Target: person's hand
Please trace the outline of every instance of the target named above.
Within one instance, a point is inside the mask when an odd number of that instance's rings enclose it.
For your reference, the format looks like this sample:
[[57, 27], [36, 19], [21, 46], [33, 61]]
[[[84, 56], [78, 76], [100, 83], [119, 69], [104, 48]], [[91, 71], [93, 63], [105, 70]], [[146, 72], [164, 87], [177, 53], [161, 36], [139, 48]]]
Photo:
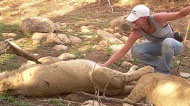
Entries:
[[98, 63], [98, 65], [100, 65], [102, 67], [106, 67], [106, 65], [101, 63]]

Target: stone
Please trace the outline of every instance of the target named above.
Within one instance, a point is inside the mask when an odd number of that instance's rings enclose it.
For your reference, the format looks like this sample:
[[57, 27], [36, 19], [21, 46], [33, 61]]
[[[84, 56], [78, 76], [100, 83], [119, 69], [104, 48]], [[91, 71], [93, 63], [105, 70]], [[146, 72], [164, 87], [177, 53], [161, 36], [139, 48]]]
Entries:
[[103, 104], [98, 102], [98, 101], [93, 100], [89, 100], [84, 102], [83, 102], [81, 106], [107, 106]]
[[1, 35], [4, 37], [9, 38], [18, 36], [14, 33], [2, 33]]
[[73, 54], [68, 53], [65, 53], [61, 54], [59, 57], [58, 55], [58, 59], [64, 60], [75, 59], [77, 57]]
[[64, 44], [64, 42], [63, 42], [58, 38], [56, 34], [52, 33], [49, 35], [48, 36], [46, 40], [46, 43], [55, 44]]
[[77, 44], [83, 41], [79, 38], [74, 36], [70, 36], [69, 38], [72, 43], [73, 44]]
[[120, 38], [122, 35], [119, 33], [114, 33], [114, 36], [118, 38]]
[[81, 26], [81, 32], [85, 33], [89, 33], [90, 31], [87, 26]]
[[120, 65], [123, 67], [129, 67], [133, 66], [133, 64], [127, 61], [125, 61]]
[[97, 30], [97, 33], [99, 37], [105, 40], [106, 40], [112, 44], [120, 44], [123, 42], [120, 40], [115, 37], [114, 36], [114, 35], [105, 31], [99, 30]]
[[54, 63], [62, 60], [56, 57], [48, 56], [47, 57], [43, 57], [37, 60], [40, 62], [44, 64], [49, 64]]
[[125, 44], [118, 44], [116, 45], [112, 45], [108, 48], [112, 49], [112, 53], [114, 53], [120, 50], [124, 45]]
[[68, 47], [64, 45], [57, 45], [52, 48], [58, 51], [64, 51], [68, 49]]
[[103, 31], [105, 31], [109, 33], [114, 34], [114, 29], [108, 28]]
[[128, 39], [128, 37], [124, 36], [123, 35], [120, 39], [124, 42], [126, 42]]
[[34, 33], [32, 36], [32, 44], [39, 44], [41, 42], [45, 42], [48, 36], [52, 34], [53, 33]]
[[33, 33], [35, 32], [50, 33], [54, 32], [55, 28], [55, 26], [53, 22], [47, 18], [43, 17], [31, 17], [24, 19], [22, 22], [21, 27], [24, 33], [27, 34]]
[[58, 34], [57, 36], [64, 44], [68, 44], [71, 43], [70, 39], [68, 38], [66, 34]]

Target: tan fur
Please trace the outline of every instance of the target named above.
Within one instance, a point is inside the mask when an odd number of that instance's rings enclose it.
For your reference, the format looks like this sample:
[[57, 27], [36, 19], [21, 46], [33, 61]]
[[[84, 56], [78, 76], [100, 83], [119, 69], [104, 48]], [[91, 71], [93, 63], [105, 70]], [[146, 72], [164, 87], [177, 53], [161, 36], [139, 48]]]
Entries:
[[146, 99], [147, 101], [148, 102], [155, 105], [156, 106], [190, 106], [190, 84], [188, 81], [188, 80], [175, 76], [162, 74], [160, 73], [150, 73], [152, 74], [143, 75], [145, 76], [141, 77], [137, 83], [136, 87], [135, 87], [127, 98], [124, 99], [129, 100], [133, 102], [137, 102], [141, 100], [142, 99]]
[[[9, 93], [13, 95], [17, 95], [20, 94], [28, 96], [49, 96], [64, 93], [70, 93], [74, 92], [83, 91], [91, 93], [94, 92], [94, 83], [98, 86], [100, 87], [100, 92], [103, 92], [103, 88], [104, 88], [109, 79], [116, 75], [117, 76], [121, 76], [111, 81], [111, 82], [107, 89], [107, 94], [112, 95], [120, 94], [122, 93], [126, 93], [123, 91], [130, 92], [125, 90], [126, 86], [125, 88], [124, 84], [130, 81], [136, 80], [142, 76], [143, 75], [154, 71], [152, 67], [144, 67], [144, 71], [143, 69], [140, 70], [138, 75], [136, 77], [134, 73], [128, 74], [119, 72], [105, 67], [101, 67], [97, 65], [95, 62], [87, 60], [70, 60], [68, 61], [62, 61], [58, 62], [48, 65], [43, 65], [41, 64], [37, 65], [27, 66], [16, 71], [2, 73], [0, 79], [0, 91]], [[102, 73], [104, 75], [98, 75]], [[95, 63], [96, 67], [94, 69]]]

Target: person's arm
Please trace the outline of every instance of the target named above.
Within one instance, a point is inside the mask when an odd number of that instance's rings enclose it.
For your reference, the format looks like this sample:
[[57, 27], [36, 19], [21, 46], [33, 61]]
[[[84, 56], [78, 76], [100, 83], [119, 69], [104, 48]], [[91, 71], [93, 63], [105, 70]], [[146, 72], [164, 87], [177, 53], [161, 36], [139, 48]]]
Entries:
[[112, 55], [111, 57], [105, 64], [101, 64], [101, 66], [103, 66], [107, 67], [111, 65], [113, 63], [117, 61], [123, 57], [129, 50], [133, 45], [137, 39], [141, 37], [142, 36], [138, 30], [134, 30], [133, 33], [132, 31], [127, 41], [123, 47], [117, 52]]
[[166, 23], [168, 21], [172, 21], [186, 16], [190, 14], [190, 6], [186, 7], [177, 12], [165, 12], [157, 13], [153, 15], [156, 20], [161, 23]]

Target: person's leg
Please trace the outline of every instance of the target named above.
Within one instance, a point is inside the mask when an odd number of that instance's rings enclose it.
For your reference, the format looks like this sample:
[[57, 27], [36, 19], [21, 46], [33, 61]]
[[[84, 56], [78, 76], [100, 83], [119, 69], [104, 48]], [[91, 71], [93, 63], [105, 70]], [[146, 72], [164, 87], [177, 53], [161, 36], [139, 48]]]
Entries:
[[157, 67], [160, 62], [160, 59], [157, 57], [161, 55], [161, 50], [162, 46], [161, 43], [147, 42], [143, 42], [145, 43], [141, 43], [137, 45], [134, 45], [131, 51], [132, 54], [134, 58], [135, 58], [141, 62], [142, 62], [148, 65], [155, 67]]
[[165, 73], [170, 73], [171, 69], [170, 71], [170, 64], [172, 60], [173, 56], [178, 55], [182, 53], [183, 45], [182, 43], [172, 38], [166, 38], [162, 43], [162, 54], [161, 59], [156, 69], [160, 70]]

